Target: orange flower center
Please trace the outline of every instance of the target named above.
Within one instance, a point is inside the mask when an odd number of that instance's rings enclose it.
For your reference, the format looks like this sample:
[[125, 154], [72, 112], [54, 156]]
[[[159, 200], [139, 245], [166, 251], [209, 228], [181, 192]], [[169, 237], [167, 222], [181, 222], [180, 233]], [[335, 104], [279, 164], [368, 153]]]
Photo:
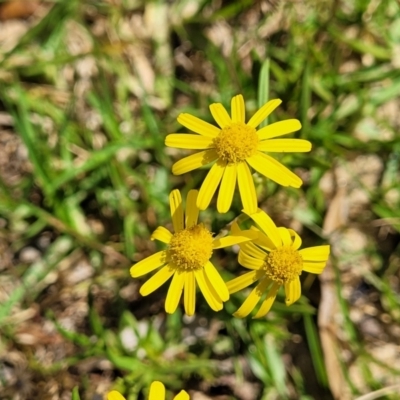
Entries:
[[289, 246], [282, 246], [270, 252], [266, 260], [265, 266], [266, 276], [277, 283], [284, 284], [289, 282], [301, 275], [303, 267], [303, 261], [302, 257], [298, 251]]
[[223, 128], [214, 140], [215, 148], [219, 158], [230, 163], [237, 163], [242, 161], [256, 153], [259, 142], [258, 136], [256, 132], [256, 129], [240, 122], [235, 122]]
[[173, 265], [183, 272], [198, 270], [204, 267], [211, 257], [213, 252], [213, 239], [212, 234], [202, 223], [180, 231], [174, 234], [169, 244], [169, 254]]

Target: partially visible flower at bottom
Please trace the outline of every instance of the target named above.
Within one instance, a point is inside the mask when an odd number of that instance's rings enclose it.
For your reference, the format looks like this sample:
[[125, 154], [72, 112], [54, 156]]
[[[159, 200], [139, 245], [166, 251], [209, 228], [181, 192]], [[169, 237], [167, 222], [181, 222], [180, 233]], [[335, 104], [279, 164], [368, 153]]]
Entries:
[[114, 391], [110, 391], [107, 395], [107, 400], [126, 400], [124, 396], [122, 396], [118, 391], [112, 390]]
[[[276, 226], [270, 217], [259, 208], [257, 212], [249, 215], [262, 231], [257, 239], [251, 243], [241, 243], [238, 259], [240, 264], [251, 271], [229, 281], [227, 285], [230, 294], [237, 292], [249, 286], [256, 281], [260, 281], [233, 316], [243, 318], [250, 314], [265, 292], [266, 296], [254, 318], [264, 317], [269, 311], [280, 287], [284, 285], [286, 297], [285, 304], [289, 306], [298, 300], [301, 295], [300, 274], [304, 271], [320, 275], [325, 267], [330, 251], [330, 245], [317, 246], [299, 250], [302, 242], [300, 238], [294, 230]], [[236, 223], [232, 228], [233, 233], [241, 231]], [[259, 230], [253, 226], [253, 230]]]
[[[165, 389], [164, 384], [158, 381], [154, 381], [151, 385], [148, 400], [165, 400]], [[123, 396], [117, 391], [113, 390], [107, 394], [107, 400], [126, 400], [124, 396]], [[190, 400], [189, 394], [183, 390], [175, 396], [173, 400]]]
[[195, 313], [196, 291], [196, 282], [210, 307], [215, 311], [223, 309], [223, 303], [229, 299], [229, 293], [225, 283], [219, 273], [210, 260], [213, 250], [256, 239], [259, 233], [253, 231], [241, 231], [236, 235], [219, 238], [213, 238], [212, 234], [202, 223], [198, 223], [199, 209], [196, 204], [198, 194], [198, 190], [190, 190], [187, 195], [186, 206], [186, 213], [184, 213], [181, 195], [179, 190], [173, 190], [170, 194], [170, 206], [173, 225], [175, 233], [173, 234], [161, 226], [156, 229], [151, 236], [152, 240], [156, 239], [168, 245], [168, 248], [144, 259], [132, 266], [130, 272], [133, 278], [139, 277], [160, 268], [148, 281], [144, 283], [140, 290], [142, 296], [148, 295], [157, 289], [172, 277], [172, 281], [166, 297], [165, 307], [166, 313], [174, 313], [184, 291], [184, 306], [186, 314], [190, 316]]

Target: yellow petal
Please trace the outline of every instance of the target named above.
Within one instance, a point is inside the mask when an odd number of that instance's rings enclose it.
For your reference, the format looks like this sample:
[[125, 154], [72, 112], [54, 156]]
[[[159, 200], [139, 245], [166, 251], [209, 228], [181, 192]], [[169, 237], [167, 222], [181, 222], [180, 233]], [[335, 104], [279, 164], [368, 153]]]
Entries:
[[113, 390], [107, 394], [107, 400], [126, 400], [124, 396], [123, 396], [117, 391]]
[[214, 240], [213, 245], [213, 249], [217, 249], [232, 246], [236, 244], [237, 244], [257, 239], [258, 237], [258, 233], [254, 231], [247, 230], [245, 231], [241, 231], [241, 233], [216, 239]]
[[321, 274], [324, 269], [326, 265], [327, 261], [303, 261], [303, 271], [316, 274]]
[[161, 286], [174, 274], [175, 270], [167, 265], [162, 268], [148, 280], [144, 283], [140, 289], [140, 293], [142, 296], [146, 296], [158, 289]]
[[160, 226], [152, 233], [151, 238], [151, 240], [156, 240], [160, 241], [164, 243], [169, 243], [172, 237], [172, 233], [165, 228], [165, 227]]
[[266, 140], [259, 143], [258, 148], [259, 151], [272, 152], [308, 152], [311, 150], [312, 146], [311, 142], [301, 139], [273, 139], [271, 140]]
[[270, 156], [260, 152], [258, 152], [250, 157], [246, 159], [250, 166], [263, 175], [279, 184], [283, 186], [289, 186], [293, 187], [298, 188], [302, 185], [302, 180], [296, 175], [283, 165], [279, 162]]
[[232, 122], [238, 122], [245, 123], [245, 108], [244, 99], [242, 95], [237, 95], [232, 98], [231, 103], [231, 108]]
[[217, 203], [217, 208], [219, 213], [226, 213], [230, 209], [236, 184], [236, 179], [237, 175], [236, 170], [236, 164], [228, 163], [225, 168], [225, 170], [222, 178], [221, 185], [219, 191]]
[[190, 130], [199, 134], [207, 137], [214, 138], [219, 135], [220, 129], [215, 126], [196, 117], [186, 113], [182, 113], [177, 118], [178, 122]]
[[295, 302], [300, 298], [301, 294], [301, 290], [300, 279], [296, 278], [291, 281], [285, 284], [285, 293], [286, 297], [285, 302], [287, 306], [289, 306]]
[[209, 150], [202, 151], [183, 158], [175, 163], [172, 167], [172, 171], [174, 175], [180, 175], [193, 170], [201, 167], [205, 165], [209, 164], [214, 161], [219, 157], [213, 148]]
[[166, 300], [165, 305], [165, 309], [167, 313], [171, 314], [175, 312], [182, 294], [184, 284], [185, 280], [185, 272], [175, 272], [168, 291]]
[[278, 230], [275, 224], [269, 216], [262, 210], [258, 208], [257, 212], [250, 215], [248, 214], [253, 221], [257, 223], [260, 228], [272, 242], [275, 248], [280, 247], [282, 244], [281, 238]]
[[259, 235], [263, 234], [261, 231], [253, 226], [251, 226], [250, 229], [244, 230], [239, 230], [241, 229], [235, 230], [231, 230], [232, 236], [245, 236], [251, 238], [254, 242], [254, 240], [258, 239]]
[[203, 295], [205, 299], [211, 308], [215, 311], [219, 311], [223, 308], [223, 304], [217, 293], [215, 291], [213, 287], [209, 284], [207, 280], [203, 269], [199, 270], [196, 270], [195, 273], [196, 280]]
[[324, 246], [319, 246], [311, 247], [300, 250], [299, 251], [300, 254], [305, 261], [325, 261], [329, 258], [330, 250], [330, 246], [328, 245], [322, 245]]
[[294, 230], [290, 229], [288, 229], [289, 232], [291, 236], [293, 241], [292, 246], [294, 250], [298, 250], [301, 247], [302, 241], [300, 237]]
[[233, 315], [238, 318], [243, 318], [250, 314], [255, 307], [268, 286], [271, 284], [271, 280], [267, 278], [264, 278], [252, 291], [242, 305]]
[[264, 264], [264, 260], [262, 259], [255, 258], [251, 256], [248, 255], [248, 254], [241, 250], [239, 253], [238, 260], [239, 264], [240, 264], [246, 268], [251, 269], [258, 269], [262, 268]]
[[[259, 237], [253, 242], [258, 246], [260, 246], [263, 251], [269, 252], [275, 249], [276, 247], [274, 243], [271, 239], [266, 236], [264, 232], [259, 231]], [[258, 229], [256, 228], [254, 227], [254, 229]]]
[[207, 277], [209, 281], [214, 288], [218, 294], [221, 300], [224, 302], [229, 300], [229, 292], [226, 286], [226, 284], [223, 280], [218, 272], [214, 266], [209, 260], [205, 265], [204, 270], [205, 274]]
[[242, 275], [227, 282], [226, 284], [230, 294], [235, 293], [247, 287], [264, 276], [264, 271], [257, 270], [253, 270]]
[[213, 148], [214, 146], [213, 142], [213, 138], [206, 137], [192, 134], [170, 134], [166, 136], [165, 145], [169, 147], [184, 149], [204, 149]]
[[237, 172], [238, 186], [243, 208], [249, 214], [257, 211], [257, 199], [256, 192], [252, 176], [249, 168], [246, 162], [242, 162], [237, 165]]
[[214, 194], [222, 178], [225, 169], [226, 163], [220, 160], [218, 160], [212, 167], [208, 173], [200, 188], [197, 200], [197, 205], [200, 210], [205, 210], [209, 205]]
[[292, 244], [292, 240], [290, 234], [290, 233], [287, 228], [281, 227], [279, 227], [278, 230], [280, 236], [282, 240], [282, 244], [285, 246], [291, 246]]
[[252, 127], [255, 128], [263, 121], [280, 105], [282, 101], [279, 99], [275, 99], [269, 101], [260, 108], [253, 116], [248, 122], [247, 125]]
[[158, 381], [154, 381], [151, 385], [150, 387], [149, 398], [148, 400], [164, 400], [165, 398], [165, 389], [164, 385], [160, 382]]
[[[254, 243], [250, 242], [245, 242], [247, 243], [243, 243], [240, 247], [242, 251], [255, 258], [257, 258], [263, 260], [269, 255], [265, 252], [255, 245]], [[275, 248], [275, 247], [276, 246], [272, 247]]]
[[274, 283], [270, 289], [265, 300], [263, 302], [260, 308], [254, 317], [253, 316], [254, 319], [264, 317], [270, 310], [275, 300], [278, 290], [280, 286], [278, 283]]
[[139, 277], [148, 273], [162, 266], [168, 262], [167, 253], [165, 250], [156, 253], [140, 261], [130, 268], [130, 273], [133, 278]]
[[182, 199], [180, 191], [176, 189], [175, 189], [170, 193], [169, 197], [171, 217], [172, 217], [173, 225], [175, 233], [180, 231], [185, 228], [184, 227], [184, 215]]
[[221, 103], [214, 103], [209, 106], [212, 115], [215, 120], [221, 128], [223, 128], [231, 124], [232, 122], [230, 117], [226, 110]]
[[185, 274], [184, 293], [184, 303], [185, 313], [189, 316], [190, 316], [194, 315], [195, 311], [196, 297], [196, 293], [195, 276], [193, 272], [189, 272]]
[[280, 121], [266, 126], [257, 131], [258, 136], [260, 141], [280, 136], [288, 134], [297, 131], [301, 129], [301, 124], [299, 120], [295, 119], [287, 119], [289, 120]]
[[193, 226], [197, 224], [198, 217], [199, 213], [199, 209], [196, 204], [198, 195], [198, 191], [196, 190], [190, 190], [188, 193], [186, 201], [186, 228], [192, 227]]
[[189, 394], [185, 391], [183, 389], [180, 393], [175, 396], [173, 400], [190, 400]]
[[237, 222], [237, 220], [234, 220], [231, 226], [231, 233], [234, 234], [240, 234], [242, 230], [240, 228]]

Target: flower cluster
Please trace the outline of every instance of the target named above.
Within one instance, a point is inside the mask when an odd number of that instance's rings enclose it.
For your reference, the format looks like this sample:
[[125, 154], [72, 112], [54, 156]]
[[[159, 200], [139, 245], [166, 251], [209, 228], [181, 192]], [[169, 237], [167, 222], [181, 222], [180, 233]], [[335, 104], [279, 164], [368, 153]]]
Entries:
[[[307, 152], [311, 150], [311, 144], [308, 140], [279, 138], [302, 128], [300, 122], [294, 118], [274, 123], [258, 129], [259, 125], [278, 107], [281, 101], [277, 99], [267, 102], [246, 123], [244, 100], [240, 94], [231, 99], [231, 117], [221, 104], [212, 104], [209, 109], [218, 126], [213, 125], [188, 114], [180, 114], [177, 121], [194, 133], [174, 133], [167, 135], [165, 142], [166, 146], [199, 151], [176, 162], [171, 169], [174, 174], [179, 175], [210, 164], [210, 169], [199, 190], [189, 190], [184, 204], [180, 191], [176, 189], [170, 193], [169, 200], [173, 231], [160, 226], [152, 233], [151, 239], [164, 243], [164, 249], [136, 263], [130, 268], [131, 277], [136, 278], [153, 272], [153, 274], [140, 288], [141, 296], [147, 296], [171, 279], [165, 302], [166, 313], [175, 313], [182, 297], [186, 315], [194, 315], [196, 307], [196, 287], [198, 286], [208, 305], [215, 311], [219, 311], [232, 294], [255, 284], [243, 303], [233, 315], [239, 318], [247, 317], [261, 303], [253, 318], [263, 318], [271, 309], [280, 288], [284, 288], [286, 305], [291, 305], [301, 297], [300, 275], [304, 272], [320, 274], [326, 265], [330, 249], [328, 245], [305, 248], [301, 249], [302, 240], [294, 230], [283, 227], [277, 227], [273, 221], [258, 205], [252, 170], [283, 186], [299, 188], [303, 180], [267, 153], [284, 152]], [[251, 222], [250, 229], [242, 230], [235, 219], [227, 236], [215, 236], [205, 224], [199, 221], [200, 211], [207, 209], [217, 191], [217, 211], [224, 214], [230, 209], [237, 186], [244, 214]], [[234, 245], [239, 245], [238, 263], [249, 271], [227, 282], [223, 279], [212, 261], [213, 251]], [[165, 400], [165, 388], [161, 382], [155, 381], [150, 385], [149, 400]], [[110, 391], [107, 400], [126, 400], [118, 391]], [[189, 394], [182, 390], [173, 400], [189, 400]]]
[[[185, 207], [179, 190], [173, 190], [169, 196], [173, 233], [160, 225], [153, 233], [150, 239], [160, 241], [166, 245], [165, 249], [136, 263], [131, 269], [131, 276], [136, 278], [157, 270], [155, 274], [143, 284], [139, 292], [144, 296], [152, 293], [172, 277], [165, 303], [166, 313], [175, 313], [183, 293], [184, 310], [187, 315], [194, 315], [196, 306], [196, 284], [213, 311], [219, 311], [232, 294], [258, 282], [234, 316], [241, 318], [249, 316], [263, 296], [263, 300], [254, 318], [263, 317], [269, 312], [280, 287], [284, 287], [287, 305], [293, 304], [301, 295], [300, 276], [303, 271], [319, 274], [324, 270], [329, 254], [329, 245], [301, 249], [301, 239], [294, 230], [283, 227], [277, 227], [270, 217], [258, 207], [256, 192], [251, 169], [283, 186], [299, 188], [303, 180], [267, 153], [284, 152], [309, 152], [312, 146], [308, 140], [279, 137], [301, 130], [301, 124], [296, 118], [273, 123], [262, 128], [256, 129], [282, 102], [278, 99], [269, 101], [256, 112], [246, 124], [245, 119], [245, 108], [243, 95], [236, 95], [231, 102], [231, 117], [221, 103], [210, 104], [210, 111], [218, 126], [213, 125], [187, 113], [179, 115], [178, 122], [194, 133], [174, 133], [167, 135], [165, 142], [166, 146], [199, 151], [176, 162], [172, 168], [173, 174], [178, 175], [212, 164], [210, 169], [199, 190], [190, 190], [187, 195]], [[241, 230], [237, 223], [233, 222], [230, 235], [218, 238], [199, 220], [199, 211], [207, 208], [218, 188], [217, 209], [219, 213], [225, 213], [230, 209], [236, 190], [236, 183], [245, 214], [252, 220], [253, 226], [247, 230]], [[238, 263], [250, 271], [225, 283], [211, 260], [214, 250], [233, 245], [239, 245]]]

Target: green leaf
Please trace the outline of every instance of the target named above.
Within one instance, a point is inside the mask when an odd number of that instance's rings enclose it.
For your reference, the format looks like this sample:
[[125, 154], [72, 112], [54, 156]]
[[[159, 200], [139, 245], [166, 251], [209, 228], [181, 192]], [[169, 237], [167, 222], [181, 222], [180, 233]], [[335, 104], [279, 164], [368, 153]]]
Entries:
[[80, 400], [79, 391], [78, 387], [74, 387], [73, 391], [72, 392], [72, 400]]
[[108, 358], [113, 364], [116, 368], [128, 371], [135, 372], [140, 375], [144, 374], [146, 371], [146, 365], [139, 360], [133, 357], [121, 356], [115, 353], [113, 350], [107, 349], [106, 354]]
[[51, 312], [48, 312], [47, 315], [48, 318], [53, 320], [54, 323], [57, 329], [63, 337], [75, 344], [84, 347], [94, 347], [93, 340], [85, 335], [77, 332], [70, 331], [66, 329], [56, 320]]

